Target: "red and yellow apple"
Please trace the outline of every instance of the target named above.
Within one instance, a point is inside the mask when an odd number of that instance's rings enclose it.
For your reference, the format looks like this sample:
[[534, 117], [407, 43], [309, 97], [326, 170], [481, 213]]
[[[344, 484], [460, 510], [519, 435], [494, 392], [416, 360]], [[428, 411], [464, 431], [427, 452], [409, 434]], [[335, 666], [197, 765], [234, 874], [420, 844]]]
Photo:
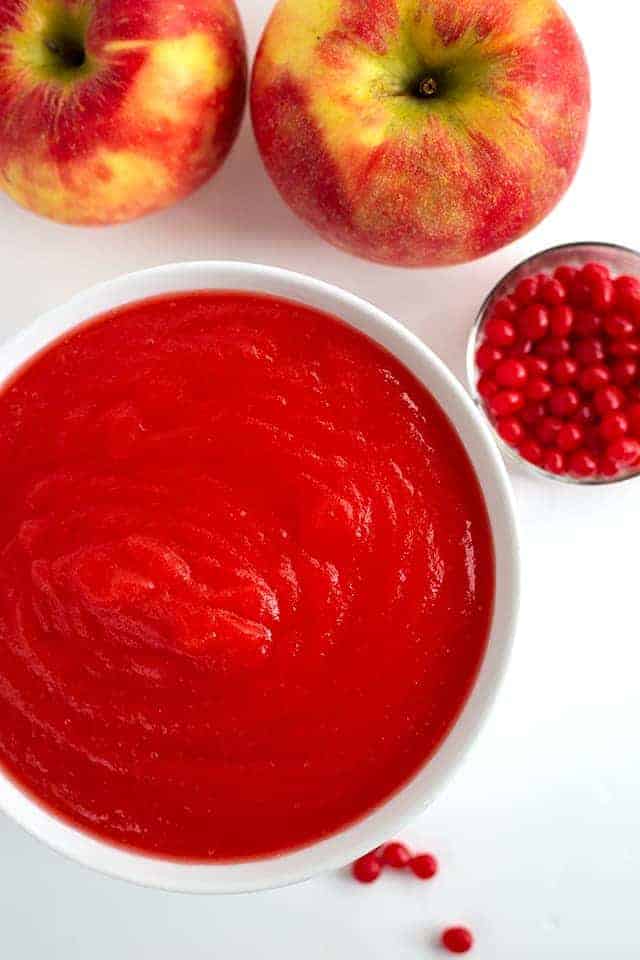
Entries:
[[174, 203], [206, 181], [221, 164], [235, 139], [245, 103], [246, 59], [243, 32], [233, 0], [0, 0], [0, 186], [22, 206], [61, 222], [75, 224], [104, 224], [126, 221]]
[[583, 51], [572, 24], [555, 0], [279, 0], [263, 35], [254, 66], [251, 97], [254, 132], [268, 172], [288, 205], [331, 243], [368, 259], [406, 267], [460, 263], [485, 255], [524, 234], [548, 214], [567, 189], [577, 169], [585, 141], [590, 99], [588, 71]]

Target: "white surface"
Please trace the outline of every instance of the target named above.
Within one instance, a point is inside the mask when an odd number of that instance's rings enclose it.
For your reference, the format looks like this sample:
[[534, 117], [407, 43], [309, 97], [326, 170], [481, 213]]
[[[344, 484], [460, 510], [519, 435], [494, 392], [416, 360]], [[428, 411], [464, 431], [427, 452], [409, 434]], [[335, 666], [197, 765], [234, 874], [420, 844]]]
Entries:
[[231, 864], [182, 864], [143, 856], [111, 846], [74, 829], [36, 804], [0, 771], [0, 808], [33, 834], [64, 855], [112, 876], [167, 890], [194, 893], [237, 893], [285, 886], [343, 866], [383, 843], [398, 828], [414, 821], [441, 792], [469, 750], [484, 725], [504, 676], [512, 646], [519, 601], [520, 565], [514, 499], [505, 467], [485, 422], [474, 403], [446, 366], [407, 328], [362, 299], [326, 283], [280, 268], [229, 261], [201, 261], [162, 266], [139, 271], [96, 285], [39, 318], [5, 344], [0, 352], [0, 383], [6, 383], [30, 359], [67, 332], [123, 304], [167, 293], [204, 289], [249, 290], [291, 298], [338, 317], [386, 347], [429, 388], [463, 439], [481, 485], [491, 520], [495, 554], [496, 586], [493, 621], [486, 654], [473, 690], [457, 722], [431, 761], [386, 803], [355, 824], [315, 844], [281, 856]]
[[[640, 926], [636, 916], [640, 853], [638, 550], [640, 535], [640, 484], [580, 490], [514, 475], [524, 546], [524, 600], [515, 653], [502, 696], [486, 730], [457, 779], [406, 836], [440, 855], [443, 870], [437, 880], [424, 885], [403, 876], [386, 876], [373, 888], [361, 888], [337, 875], [278, 892], [230, 898], [201, 898], [162, 894], [99, 877], [50, 853], [6, 820], [0, 821], [0, 953], [18, 960], [114, 960], [211, 960], [388, 960], [412, 960], [439, 955], [429, 947], [441, 925], [462, 919], [477, 931], [477, 960], [639, 960]], [[310, 273], [361, 294], [409, 325], [462, 376], [465, 338], [475, 310], [490, 285], [518, 259], [553, 242], [602, 238], [640, 247], [636, 105], [640, 8], [630, 0], [565, 0], [586, 45], [594, 82], [594, 112], [586, 158], [573, 189], [555, 214], [525, 240], [477, 264], [448, 270], [410, 273], [365, 264], [327, 247], [287, 212], [263, 174], [247, 125], [224, 170], [213, 183], [178, 208], [134, 225], [98, 232], [73, 230], [38, 221], [0, 198], [2, 283], [1, 335], [7, 335], [86, 285], [138, 268], [178, 259], [235, 258], [269, 262]], [[252, 50], [266, 14], [267, 0], [242, 0], [242, 12]]]

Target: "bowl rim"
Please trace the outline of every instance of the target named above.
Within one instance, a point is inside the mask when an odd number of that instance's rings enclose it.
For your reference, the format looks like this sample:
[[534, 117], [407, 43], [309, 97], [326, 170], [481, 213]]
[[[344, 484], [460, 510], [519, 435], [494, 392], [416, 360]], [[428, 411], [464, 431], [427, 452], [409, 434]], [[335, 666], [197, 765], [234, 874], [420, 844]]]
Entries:
[[520, 597], [520, 553], [514, 496], [506, 470], [487, 423], [460, 382], [446, 366], [415, 334], [371, 303], [339, 287], [283, 268], [233, 260], [172, 263], [127, 274], [99, 284], [73, 296], [68, 302], [45, 313], [0, 346], [0, 389], [27, 361], [68, 331], [116, 306], [159, 295], [192, 290], [231, 289], [266, 293], [303, 303], [337, 316], [387, 349], [424, 383], [445, 411], [464, 444], [483, 491], [492, 529], [495, 559], [495, 592], [493, 617], [486, 653], [474, 685], [460, 715], [435, 753], [407, 783], [381, 805], [338, 832], [305, 847], [266, 858], [229, 863], [188, 863], [152, 856], [114, 845], [84, 832], [39, 804], [0, 767], [0, 809], [35, 837], [64, 856], [107, 875], [162, 890], [189, 893], [238, 893], [282, 887], [343, 866], [385, 841], [426, 809], [466, 756], [488, 716], [504, 676], [513, 642]]
[[563, 243], [546, 248], [523, 259], [510, 269], [492, 288], [483, 301], [476, 315], [467, 340], [466, 363], [466, 378], [473, 399], [489, 427], [496, 443], [506, 458], [528, 473], [539, 478], [553, 481], [569, 486], [574, 486], [595, 488], [624, 483], [640, 479], [640, 471], [627, 473], [621, 476], [610, 478], [603, 477], [581, 478], [566, 474], [555, 474], [528, 461], [501, 438], [486, 410], [486, 406], [477, 389], [479, 378], [475, 360], [480, 332], [487, 318], [490, 306], [502, 291], [530, 264], [559, 253], [592, 249], [611, 251], [629, 255], [637, 259], [640, 267], [640, 252], [630, 247], [610, 242], [596, 241], [578, 241]]

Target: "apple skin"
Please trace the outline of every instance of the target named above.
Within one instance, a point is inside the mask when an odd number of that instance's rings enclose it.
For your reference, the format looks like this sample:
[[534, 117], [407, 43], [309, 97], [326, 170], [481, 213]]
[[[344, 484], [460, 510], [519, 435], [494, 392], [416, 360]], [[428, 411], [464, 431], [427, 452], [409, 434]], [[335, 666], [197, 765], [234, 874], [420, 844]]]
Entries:
[[[0, 0], [0, 186], [20, 205], [62, 224], [95, 225], [125, 222], [173, 204], [207, 181], [223, 162], [236, 136], [244, 109], [247, 73], [244, 34], [233, 0], [7, 0]], [[60, 44], [80, 47], [80, 55], [72, 50], [72, 64], [58, 56]]]
[[[265, 29], [254, 64], [251, 98], [254, 131], [268, 174], [291, 209], [334, 245], [370, 260], [405, 267], [434, 266], [466, 262], [488, 254], [525, 234], [548, 214], [571, 184], [584, 148], [590, 105], [589, 73], [581, 44], [569, 19], [554, 0], [279, 0]], [[435, 77], [438, 94], [429, 98], [417, 94], [419, 81]]]

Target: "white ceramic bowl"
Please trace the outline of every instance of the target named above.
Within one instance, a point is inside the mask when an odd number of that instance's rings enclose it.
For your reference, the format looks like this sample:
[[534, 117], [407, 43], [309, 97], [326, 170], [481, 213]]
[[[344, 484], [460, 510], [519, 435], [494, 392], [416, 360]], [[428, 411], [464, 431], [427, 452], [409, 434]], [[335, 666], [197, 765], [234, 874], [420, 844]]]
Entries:
[[336, 315], [387, 348], [426, 385], [448, 415], [463, 440], [481, 484], [489, 511], [495, 547], [496, 577], [495, 609], [487, 653], [474, 689], [455, 726], [432, 759], [393, 797], [356, 823], [329, 838], [290, 853], [253, 861], [228, 864], [188, 864], [146, 856], [113, 846], [72, 827], [43, 808], [0, 771], [0, 808], [29, 832], [59, 852], [101, 872], [141, 884], [181, 892], [226, 893], [264, 889], [297, 882], [324, 871], [341, 867], [391, 837], [434, 799], [470, 747], [488, 713], [505, 670], [514, 630], [519, 594], [519, 556], [512, 494], [506, 471], [484, 418], [449, 370], [419, 339], [374, 306], [334, 286], [282, 269], [238, 262], [193, 262], [160, 267], [128, 275], [94, 287], [41, 317], [0, 349], [0, 384], [4, 382], [28, 360], [57, 338], [88, 319], [128, 302], [169, 292], [219, 288], [265, 292], [296, 300]]

